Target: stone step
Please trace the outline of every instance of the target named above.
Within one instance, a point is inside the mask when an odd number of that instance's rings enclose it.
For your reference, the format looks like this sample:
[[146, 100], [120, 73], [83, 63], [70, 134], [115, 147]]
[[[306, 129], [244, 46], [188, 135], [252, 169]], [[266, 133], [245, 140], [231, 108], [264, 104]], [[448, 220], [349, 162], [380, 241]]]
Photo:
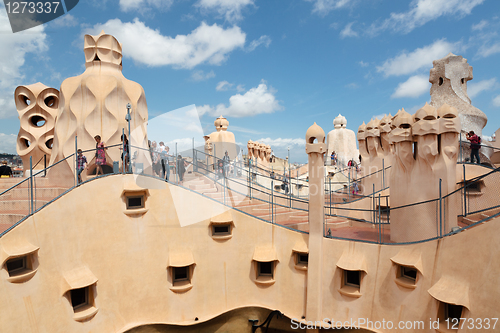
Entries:
[[219, 202], [223, 203], [224, 199], [226, 205], [235, 206], [233, 207], [238, 208], [239, 203], [245, 199], [238, 196], [227, 196], [226, 194], [225, 198], [222, 194], [214, 193], [209, 193], [205, 195], [205, 196], [215, 200]]
[[12, 226], [11, 224], [4, 224], [0, 223], [0, 233], [4, 232], [6, 230]]
[[500, 208], [494, 208], [496, 209], [487, 210], [489, 211], [484, 211], [483, 214], [488, 214], [486, 215], [491, 216], [499, 213], [500, 212]]
[[199, 178], [195, 178], [197, 179], [186, 180], [185, 178], [184, 182], [184, 186], [198, 185], [202, 185], [206, 184], [204, 180]]
[[[21, 182], [27, 178], [14, 177], [12, 178], [0, 178], [0, 193], [4, 190], [9, 188]], [[46, 187], [51, 185], [49, 179], [50, 178], [40, 177], [34, 177], [33, 182], [37, 184], [35, 185], [38, 187]], [[30, 186], [30, 180], [28, 179], [18, 186], [21, 188], [26, 188]]]
[[264, 209], [269, 204], [257, 204], [255, 205], [246, 205], [242, 206], [238, 205], [234, 208], [236, 208], [246, 213], [251, 214], [252, 214], [255, 208], [259, 209]]
[[471, 216], [472, 217], [463, 217], [461, 218], [461, 222], [466, 225], [470, 225], [479, 221], [479, 218]]
[[[271, 212], [271, 206], [269, 205], [266, 206], [268, 207], [261, 208], [257, 208], [253, 209], [253, 214], [255, 215], [259, 215]], [[288, 208], [280, 207], [274, 207], [273, 210], [273, 212], [278, 213], [289, 213], [292, 211]]]
[[[29, 210], [30, 204], [30, 200], [0, 200], [0, 213], [4, 213], [4, 214], [8, 212], [10, 213], [10, 211]], [[35, 203], [35, 208], [38, 208], [44, 205], [52, 199], [37, 199]]]
[[[224, 195], [215, 188], [209, 188], [207, 189], [196, 191], [199, 193], [208, 197], [216, 199], [223, 196]], [[227, 193], [226, 194], [227, 196]]]
[[27, 215], [28, 215], [28, 211], [26, 211], [26, 214], [0, 214], [0, 225], [12, 225], [16, 223], [22, 219]]
[[[34, 197], [50, 198], [54, 198], [65, 192], [67, 190], [66, 188], [50, 187], [35, 187], [33, 193]], [[31, 195], [31, 191], [27, 188], [15, 188], [0, 196], [0, 200], [7, 199], [24, 199], [28, 200]]]
[[202, 181], [202, 183], [200, 184], [193, 184], [191, 183], [188, 185], [190, 189], [191, 189], [196, 191], [201, 190], [212, 188], [214, 187], [213, 184], [207, 184]]
[[330, 221], [332, 222], [327, 221], [326, 224], [326, 228], [335, 228], [344, 227], [348, 227], [350, 226], [350, 222], [346, 220], [347, 221]]

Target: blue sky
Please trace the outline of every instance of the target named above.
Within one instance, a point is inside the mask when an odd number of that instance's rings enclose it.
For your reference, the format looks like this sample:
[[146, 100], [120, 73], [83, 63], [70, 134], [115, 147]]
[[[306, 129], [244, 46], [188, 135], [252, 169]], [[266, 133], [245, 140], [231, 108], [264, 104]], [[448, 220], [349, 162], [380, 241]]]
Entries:
[[469, 81], [468, 90], [473, 104], [488, 116], [488, 123], [482, 133], [490, 136], [500, 125], [500, 2], [496, 0], [157, 0], [81, 0], [73, 10], [56, 20], [20, 33], [12, 34], [3, 5], [0, 10], [0, 151], [14, 153], [19, 124], [13, 96], [16, 86], [40, 82], [58, 89], [64, 79], [84, 72], [83, 37], [85, 33], [97, 34], [103, 29], [123, 43], [123, 72], [126, 77], [141, 84], [145, 89], [150, 119], [163, 113], [195, 104], [201, 115], [201, 125], [206, 133], [212, 132], [214, 119], [221, 114], [230, 121], [229, 130], [235, 134], [236, 141], [245, 145], [249, 139], [270, 144], [278, 156], [285, 156], [290, 146], [293, 161], [305, 162], [304, 139], [307, 128], [315, 121], [327, 132], [333, 129], [333, 119], [340, 113], [348, 119], [347, 127], [355, 131], [362, 121], [367, 122], [374, 116], [397, 112], [402, 107], [413, 113], [430, 99], [428, 78], [433, 60], [441, 58], [450, 52], [464, 56], [474, 68], [474, 79]]

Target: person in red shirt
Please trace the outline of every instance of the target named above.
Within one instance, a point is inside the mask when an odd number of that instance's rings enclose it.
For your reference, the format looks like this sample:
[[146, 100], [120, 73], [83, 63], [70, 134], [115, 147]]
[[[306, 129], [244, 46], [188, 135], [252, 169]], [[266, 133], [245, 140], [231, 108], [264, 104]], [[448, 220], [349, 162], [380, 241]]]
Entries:
[[478, 164], [480, 164], [479, 151], [479, 150], [481, 146], [481, 139], [476, 135], [475, 135], [474, 131], [470, 131], [466, 136], [467, 140], [471, 141], [470, 142], [471, 151], [470, 160], [471, 163], [474, 163], [474, 156], [476, 159]]

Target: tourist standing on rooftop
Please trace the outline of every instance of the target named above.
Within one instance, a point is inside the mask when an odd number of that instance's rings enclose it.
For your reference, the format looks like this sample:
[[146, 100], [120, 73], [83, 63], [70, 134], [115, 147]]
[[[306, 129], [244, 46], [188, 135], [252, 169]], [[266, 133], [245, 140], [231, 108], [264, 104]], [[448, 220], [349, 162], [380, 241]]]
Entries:
[[13, 177], [12, 169], [7, 165], [7, 161], [3, 160], [5, 161], [2, 161], [2, 166], [0, 166], [0, 177], [5, 178], [9, 177]]
[[96, 152], [95, 156], [96, 162], [96, 176], [98, 176], [100, 170], [101, 174], [103, 174], [102, 165], [106, 165], [106, 156], [105, 152], [106, 148], [104, 142], [101, 141], [101, 139], [100, 135], [96, 135], [94, 138], [96, 142]]
[[87, 159], [83, 154], [82, 149], [78, 149], [77, 152], [78, 153], [77, 160], [77, 167], [78, 183], [81, 183], [82, 181], [81, 174], [83, 171], [83, 170], [87, 169]]
[[171, 157], [169, 153], [169, 148], [170, 147], [166, 146], [163, 155], [164, 153], [165, 165], [165, 179], [168, 183], [169, 180], [170, 172], [170, 161]]
[[177, 164], [177, 173], [179, 177], [180, 184], [182, 185], [184, 174], [186, 170], [187, 162], [185, 161], [184, 160], [180, 154], [178, 155]]
[[470, 162], [474, 164], [474, 156], [476, 159], [478, 164], [480, 164], [479, 151], [479, 150], [481, 146], [481, 139], [473, 132], [475, 131], [470, 131], [466, 136], [467, 140], [471, 141], [470, 142], [471, 153], [470, 158]]
[[161, 173], [161, 177], [164, 178], [166, 169], [165, 168], [165, 146], [163, 141], [160, 141], [159, 144], [158, 148], [158, 152], [160, 157], [160, 161], [161, 169], [160, 168]]
[[331, 158], [331, 164], [332, 166], [336, 165], [336, 156], [335, 151], [332, 151]]
[[[121, 141], [124, 142], [125, 151], [125, 155], [122, 151], [121, 157], [122, 161], [122, 167], [125, 172], [128, 172], [128, 167], [130, 162], [129, 147], [129, 143], [126, 135], [124, 133], [121, 137]], [[120, 151], [121, 150], [124, 148], [120, 147]]]
[[224, 178], [228, 177], [229, 169], [230, 159], [228, 155], [228, 151], [226, 149], [223, 159], [223, 170]]

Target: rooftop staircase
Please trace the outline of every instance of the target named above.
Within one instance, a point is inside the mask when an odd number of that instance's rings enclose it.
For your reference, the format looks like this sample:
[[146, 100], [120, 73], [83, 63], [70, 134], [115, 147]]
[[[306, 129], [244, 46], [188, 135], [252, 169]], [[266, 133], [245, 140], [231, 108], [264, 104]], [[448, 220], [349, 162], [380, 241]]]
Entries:
[[[0, 178], [0, 193], [12, 188], [7, 192], [0, 195], [0, 234], [6, 230], [29, 214], [31, 210], [31, 199], [30, 180], [26, 178]], [[39, 177], [33, 177], [33, 210], [35, 211], [63, 193], [68, 189], [67, 187], [55, 186], [49, 182], [49, 178]]]

